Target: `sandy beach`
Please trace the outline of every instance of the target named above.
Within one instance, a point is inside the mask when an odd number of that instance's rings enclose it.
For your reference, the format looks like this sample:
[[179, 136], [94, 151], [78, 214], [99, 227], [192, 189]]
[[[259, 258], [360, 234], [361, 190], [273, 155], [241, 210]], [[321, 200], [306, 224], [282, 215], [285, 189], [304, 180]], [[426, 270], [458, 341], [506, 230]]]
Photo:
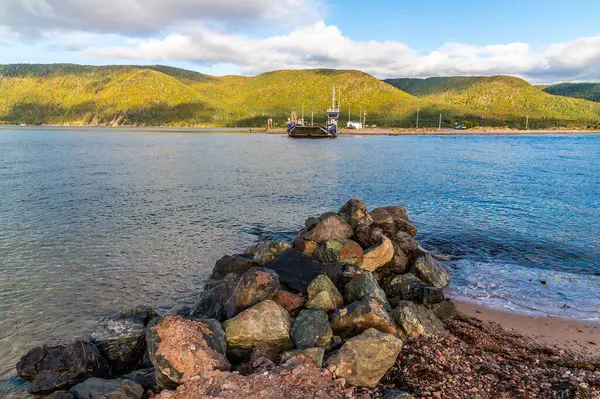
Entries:
[[530, 338], [537, 343], [560, 350], [570, 351], [582, 357], [600, 358], [600, 321], [588, 321], [547, 316], [533, 316], [490, 307], [478, 303], [461, 300], [455, 300], [459, 312], [486, 322], [493, 322], [497, 323], [507, 330]]

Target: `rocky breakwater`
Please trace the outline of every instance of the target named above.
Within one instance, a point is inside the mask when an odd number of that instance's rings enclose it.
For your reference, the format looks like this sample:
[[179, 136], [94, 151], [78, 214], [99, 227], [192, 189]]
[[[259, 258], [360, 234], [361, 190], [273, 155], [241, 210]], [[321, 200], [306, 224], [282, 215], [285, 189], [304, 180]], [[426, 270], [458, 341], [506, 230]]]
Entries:
[[573, 361], [548, 349], [531, 345], [526, 339], [458, 314], [452, 302], [444, 297], [443, 289], [449, 282], [448, 272], [415, 240], [417, 230], [402, 207], [377, 208], [370, 212], [360, 200], [350, 200], [337, 212], [309, 218], [292, 243], [265, 241], [251, 246], [241, 254], [224, 257], [217, 262], [194, 306], [180, 309], [176, 314], [159, 316], [151, 308], [137, 307], [100, 321], [88, 340], [77, 340], [69, 345], [36, 347], [22, 357], [16, 368], [20, 379], [11, 382], [22, 398], [140, 399], [245, 398], [379, 398], [394, 399], [460, 397], [486, 398], [515, 397], [590, 398], [590, 386], [600, 386], [600, 365]]
[[160, 398], [220, 397], [229, 398], [256, 397], [280, 398], [285, 397], [352, 397], [359, 388], [374, 388], [395, 363], [405, 343], [421, 336], [449, 336], [442, 320], [454, 317], [453, 304], [444, 298], [442, 290], [449, 282], [448, 273], [414, 240], [417, 230], [402, 207], [379, 208], [369, 212], [360, 200], [351, 200], [337, 212], [309, 218], [292, 243], [265, 241], [247, 248], [243, 254], [222, 257], [216, 264], [209, 281], [194, 306], [172, 315], [158, 316], [150, 308], [135, 308], [99, 322], [89, 340], [60, 346], [34, 348], [17, 365], [18, 376], [29, 382], [29, 393], [56, 398], [110, 398], [137, 399], [153, 397], [158, 394]]

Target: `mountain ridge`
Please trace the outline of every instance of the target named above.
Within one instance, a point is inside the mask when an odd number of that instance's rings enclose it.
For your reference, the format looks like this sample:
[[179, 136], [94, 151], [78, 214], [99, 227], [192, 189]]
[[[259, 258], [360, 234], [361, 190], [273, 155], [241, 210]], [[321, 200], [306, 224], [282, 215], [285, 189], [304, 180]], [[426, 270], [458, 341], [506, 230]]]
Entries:
[[269, 117], [282, 127], [292, 110], [300, 114], [303, 106], [306, 119], [314, 113], [315, 123], [323, 123], [325, 110], [331, 105], [331, 89], [335, 86], [341, 99], [342, 121], [346, 121], [348, 107], [353, 115], [366, 110], [368, 125], [414, 127], [417, 111], [420, 117], [420, 126], [436, 126], [442, 113], [444, 126], [452, 126], [455, 121], [470, 121], [474, 124], [498, 126], [524, 127], [523, 118], [528, 116], [542, 127], [553, 126], [572, 126], [586, 127], [600, 123], [600, 104], [585, 100], [556, 96], [544, 92], [521, 79], [508, 76], [380, 80], [362, 71], [322, 69], [272, 71], [255, 76], [214, 76], [163, 65], [113, 65], [97, 66], [70, 64], [0, 64], [0, 121], [7, 123], [87, 125], [204, 126], [264, 126]]

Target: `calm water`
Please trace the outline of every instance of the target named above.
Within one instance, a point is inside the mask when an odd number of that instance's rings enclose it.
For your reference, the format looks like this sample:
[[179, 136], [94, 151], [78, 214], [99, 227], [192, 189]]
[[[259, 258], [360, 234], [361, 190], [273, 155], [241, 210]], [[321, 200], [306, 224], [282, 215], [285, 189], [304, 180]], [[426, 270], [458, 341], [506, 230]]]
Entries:
[[306, 216], [337, 209], [349, 198], [360, 197], [371, 207], [394, 204], [405, 205], [420, 230], [419, 238], [424, 246], [455, 257], [448, 265], [453, 273], [452, 293], [506, 307], [589, 319], [600, 318], [600, 136], [354, 137], [316, 141], [264, 135], [165, 133], [139, 131], [34, 129], [1, 129], [0, 134], [0, 376], [9, 376], [18, 357], [27, 349], [42, 342], [68, 340], [76, 336], [86, 336], [98, 316], [128, 304], [148, 303], [164, 311], [193, 300], [217, 259], [260, 239], [288, 236], [302, 224]]

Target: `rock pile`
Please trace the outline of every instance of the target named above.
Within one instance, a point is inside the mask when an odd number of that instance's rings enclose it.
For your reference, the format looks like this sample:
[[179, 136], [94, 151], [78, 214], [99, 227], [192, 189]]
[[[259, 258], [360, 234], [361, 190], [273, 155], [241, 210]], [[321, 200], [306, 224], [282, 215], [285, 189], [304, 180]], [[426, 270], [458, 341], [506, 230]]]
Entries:
[[[402, 207], [377, 208], [370, 212], [362, 201], [350, 200], [337, 212], [309, 218], [292, 243], [268, 241], [255, 244], [239, 255], [225, 256], [216, 263], [211, 276], [193, 308], [177, 315], [157, 316], [151, 309], [141, 308], [128, 311], [117, 317], [101, 321], [88, 342], [78, 341], [69, 346], [35, 348], [23, 357], [17, 366], [18, 375], [31, 382], [30, 392], [47, 394], [58, 391], [57, 397], [112, 397], [140, 399], [145, 391], [162, 392], [160, 398], [171, 398], [175, 393], [168, 390], [180, 386], [179, 392], [205, 392], [208, 388], [197, 385], [203, 380], [212, 385], [220, 380], [249, 385], [252, 378], [266, 384], [257, 374], [266, 370], [276, 373], [282, 384], [289, 384], [288, 373], [299, 379], [305, 374], [329, 381], [327, 387], [335, 387], [338, 383], [370, 388], [375, 387], [388, 370], [395, 364], [405, 342], [423, 336], [449, 336], [441, 319], [453, 318], [455, 311], [452, 303], [445, 299], [442, 290], [449, 282], [448, 272], [414, 240], [417, 230]], [[339, 393], [322, 391], [323, 397], [339, 397]], [[307, 396], [314, 396], [316, 391], [305, 391]]]

